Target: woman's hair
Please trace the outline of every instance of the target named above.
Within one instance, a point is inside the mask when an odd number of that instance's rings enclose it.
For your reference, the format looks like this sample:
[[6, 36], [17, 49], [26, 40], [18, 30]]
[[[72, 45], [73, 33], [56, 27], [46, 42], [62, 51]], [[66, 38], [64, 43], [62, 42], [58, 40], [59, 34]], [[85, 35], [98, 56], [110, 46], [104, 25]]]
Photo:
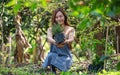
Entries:
[[65, 25], [69, 25], [67, 19], [68, 19], [66, 14], [64, 10], [61, 8], [57, 8], [59, 9], [54, 10], [52, 16], [52, 24], [53, 26], [56, 22], [57, 23], [55, 19], [56, 17], [56, 15], [59, 11], [62, 12], [63, 16], [64, 14], [65, 20], [64, 21]]

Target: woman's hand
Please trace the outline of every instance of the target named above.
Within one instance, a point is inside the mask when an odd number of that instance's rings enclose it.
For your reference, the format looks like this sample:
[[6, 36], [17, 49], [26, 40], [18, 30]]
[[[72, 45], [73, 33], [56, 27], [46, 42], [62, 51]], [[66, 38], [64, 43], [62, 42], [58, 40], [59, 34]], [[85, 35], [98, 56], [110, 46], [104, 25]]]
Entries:
[[57, 44], [57, 47], [64, 47], [64, 45], [69, 43], [68, 39], [67, 41], [66, 39], [65, 41], [59, 44]]
[[70, 42], [67, 40], [66, 40], [62, 43], [67, 44]]

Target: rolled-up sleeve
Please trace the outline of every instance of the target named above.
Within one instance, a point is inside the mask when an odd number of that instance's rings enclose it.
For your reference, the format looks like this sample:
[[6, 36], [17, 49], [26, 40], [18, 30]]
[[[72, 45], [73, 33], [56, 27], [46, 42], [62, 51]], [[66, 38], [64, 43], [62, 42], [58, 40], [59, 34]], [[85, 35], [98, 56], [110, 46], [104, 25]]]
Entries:
[[53, 36], [52, 33], [51, 28], [48, 28], [47, 33], [47, 41], [51, 43], [55, 44], [55, 41], [52, 36]]

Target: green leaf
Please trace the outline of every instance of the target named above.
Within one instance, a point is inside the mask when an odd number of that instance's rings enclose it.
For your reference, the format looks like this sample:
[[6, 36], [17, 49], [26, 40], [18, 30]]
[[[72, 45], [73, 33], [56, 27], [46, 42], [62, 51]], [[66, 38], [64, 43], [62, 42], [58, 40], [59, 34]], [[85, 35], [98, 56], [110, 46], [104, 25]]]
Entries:
[[78, 16], [79, 14], [79, 12], [78, 11], [74, 11], [70, 14], [73, 16]]
[[99, 10], [101, 9], [96, 9], [95, 12], [99, 14], [103, 14], [103, 11]]
[[73, 1], [69, 1], [69, 6], [70, 6], [72, 10], [76, 10], [76, 6], [75, 6]]
[[117, 70], [120, 70], [120, 62], [119, 62], [116, 67], [117, 67]]
[[60, 33], [64, 30], [63, 29], [60, 24], [55, 24], [54, 26], [53, 24], [52, 31], [53, 35]]
[[115, 12], [111, 10], [107, 13], [108, 16], [113, 17], [115, 16]]
[[100, 17], [104, 14], [103, 13], [100, 9], [96, 9], [90, 12], [91, 15]]
[[24, 6], [28, 7], [31, 6], [31, 2], [30, 1], [26, 1], [24, 4]]
[[59, 75], [71, 75], [71, 73], [69, 72], [61, 72], [61, 74]]
[[21, 7], [21, 4], [16, 4], [13, 8], [14, 15], [15, 14], [17, 14]]
[[83, 6], [85, 7], [79, 7], [81, 8], [80, 11], [80, 12], [84, 14], [88, 14], [90, 12], [90, 8], [87, 6]]
[[100, 23], [101, 26], [105, 26], [106, 19], [102, 17]]
[[72, 0], [75, 2], [81, 1], [79, 0]]
[[120, 5], [118, 8], [116, 5], [115, 9], [115, 13], [116, 15], [120, 15]]
[[89, 23], [89, 19], [83, 19], [80, 23], [78, 28], [82, 30], [84, 30], [88, 25], [89, 27], [90, 21]]
[[102, 56], [99, 61], [102, 62], [105, 60], [109, 59], [111, 57], [107, 56]]
[[41, 3], [42, 1], [42, 6], [45, 7], [47, 6], [46, 0], [42, 0]]
[[30, 8], [32, 11], [37, 8], [37, 2], [33, 2]]
[[12, 0], [5, 5], [7, 7], [8, 7], [12, 6], [16, 4], [17, 4], [17, 0]]

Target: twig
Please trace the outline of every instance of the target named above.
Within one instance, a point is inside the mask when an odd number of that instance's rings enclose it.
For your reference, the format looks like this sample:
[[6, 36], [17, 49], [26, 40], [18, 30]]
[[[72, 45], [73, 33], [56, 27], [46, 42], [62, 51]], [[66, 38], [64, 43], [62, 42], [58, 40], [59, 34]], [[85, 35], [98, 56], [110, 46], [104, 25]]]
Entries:
[[[107, 24], [107, 28], [106, 31], [107, 29], [106, 34], [106, 39], [105, 50], [105, 55], [106, 57], [107, 49], [108, 37], [109, 26]], [[106, 59], [104, 62], [104, 70], [106, 66]]]

